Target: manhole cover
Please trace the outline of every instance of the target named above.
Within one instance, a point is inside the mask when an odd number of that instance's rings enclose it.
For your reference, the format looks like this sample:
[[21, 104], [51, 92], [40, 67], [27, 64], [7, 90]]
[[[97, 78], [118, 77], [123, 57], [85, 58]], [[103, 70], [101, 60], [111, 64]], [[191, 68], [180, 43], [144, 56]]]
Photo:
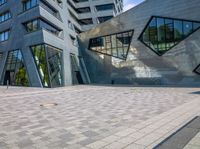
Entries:
[[53, 107], [59, 105], [56, 103], [43, 103], [45, 104], [40, 104], [41, 107]]

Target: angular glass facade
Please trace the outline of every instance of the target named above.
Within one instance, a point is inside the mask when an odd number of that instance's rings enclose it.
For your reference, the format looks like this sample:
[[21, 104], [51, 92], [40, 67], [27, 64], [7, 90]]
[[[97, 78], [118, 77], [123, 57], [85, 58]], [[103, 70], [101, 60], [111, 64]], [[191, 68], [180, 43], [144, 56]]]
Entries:
[[132, 38], [133, 34], [133, 30], [129, 31], [126, 31], [121, 33], [111, 34], [113, 35], [108, 35], [100, 37], [98, 37], [90, 39], [89, 45], [89, 49], [93, 51], [107, 55], [121, 59], [125, 60], [127, 57], [128, 51], [130, 47], [130, 45]]
[[7, 85], [7, 83], [14, 86], [29, 86], [29, 82], [28, 77], [25, 66], [23, 59], [23, 58], [22, 54], [20, 50], [9, 51], [5, 66], [4, 71], [4, 75], [2, 82], [4, 85]]
[[152, 17], [144, 30], [138, 39], [142, 42], [156, 53], [161, 56], [162, 55], [187, 37], [195, 31], [200, 28], [200, 22], [191, 21], [185, 20], [176, 19], [160, 17]]
[[41, 78], [41, 81], [44, 87], [55, 87], [62, 86], [62, 66], [61, 62], [62, 58], [62, 51], [58, 49], [51, 46], [44, 44], [40, 44], [42, 45], [36, 45], [31, 47], [31, 48], [36, 65]]

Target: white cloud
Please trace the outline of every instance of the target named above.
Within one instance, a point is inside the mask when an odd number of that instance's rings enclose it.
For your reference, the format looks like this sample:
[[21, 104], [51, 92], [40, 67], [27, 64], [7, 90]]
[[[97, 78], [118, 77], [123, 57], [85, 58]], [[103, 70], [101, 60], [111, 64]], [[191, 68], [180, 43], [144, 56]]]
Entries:
[[124, 6], [124, 12], [134, 7], [135, 6], [137, 5], [133, 3], [130, 4], [128, 4]]

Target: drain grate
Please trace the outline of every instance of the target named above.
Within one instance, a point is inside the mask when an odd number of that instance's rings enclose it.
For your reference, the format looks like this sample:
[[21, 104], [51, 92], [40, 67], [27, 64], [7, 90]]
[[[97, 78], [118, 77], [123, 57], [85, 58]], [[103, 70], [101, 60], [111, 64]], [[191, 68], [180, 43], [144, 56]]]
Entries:
[[178, 130], [163, 141], [153, 148], [154, 149], [183, 149], [188, 143], [196, 134], [200, 132], [200, 117], [196, 117], [182, 127]]
[[59, 105], [56, 103], [43, 103], [45, 104], [40, 104], [40, 107], [47, 107], [48, 108], [53, 107]]

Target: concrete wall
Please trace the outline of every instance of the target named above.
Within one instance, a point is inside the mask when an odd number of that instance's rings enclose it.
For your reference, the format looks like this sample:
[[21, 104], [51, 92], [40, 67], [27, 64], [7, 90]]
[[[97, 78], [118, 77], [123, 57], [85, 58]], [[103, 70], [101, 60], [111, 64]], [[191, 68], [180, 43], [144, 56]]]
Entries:
[[[85, 13], [77, 13], [69, 4], [68, 6], [69, 10], [75, 15], [77, 19], [86, 19], [91, 18], [94, 24], [82, 25], [80, 27], [80, 30], [85, 31], [95, 27], [98, 23], [97, 19], [98, 17], [113, 16], [119, 15], [123, 10], [121, 9], [118, 10], [117, 8], [123, 8], [123, 2], [119, 0], [94, 0], [89, 0], [85, 2], [79, 2], [75, 3], [73, 0], [69, 0], [72, 5], [76, 8], [79, 8], [90, 7], [91, 12]], [[96, 11], [96, 8], [94, 8], [98, 5], [103, 5], [106, 4], [114, 4], [115, 9], [116, 7], [116, 12], [113, 10]], [[79, 26], [80, 25], [76, 25], [76, 23], [74, 22], [73, 22], [78, 28]]]
[[[192, 71], [200, 64], [200, 30], [198, 30], [160, 57], [138, 40], [138, 38], [152, 16], [158, 16], [181, 19], [200, 21], [200, 10], [199, 12], [200, 5], [199, 0], [191, 0], [193, 1], [183, 0], [146, 0], [146, 1], [126, 12], [109, 21], [99, 25], [95, 28], [87, 32], [80, 34], [79, 39], [81, 52], [83, 57], [92, 83], [110, 84], [112, 79], [116, 84], [141, 84], [148, 85], [146, 84], [183, 85], [200, 85], [200, 76]], [[126, 62], [119, 59], [104, 55], [88, 50], [89, 39], [95, 37], [124, 31], [134, 29], [134, 33]]]

